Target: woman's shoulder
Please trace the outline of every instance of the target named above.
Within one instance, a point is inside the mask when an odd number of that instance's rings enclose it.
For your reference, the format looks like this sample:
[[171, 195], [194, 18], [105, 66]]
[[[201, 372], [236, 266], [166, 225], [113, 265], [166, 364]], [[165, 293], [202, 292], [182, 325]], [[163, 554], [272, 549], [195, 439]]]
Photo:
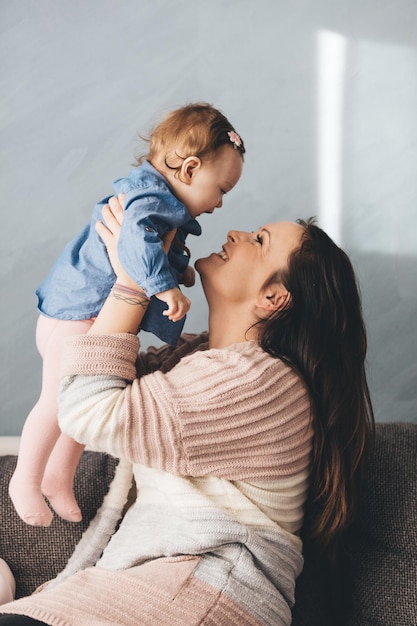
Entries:
[[252, 363], [254, 366], [258, 363], [263, 363], [269, 367], [276, 367], [280, 368], [291, 369], [290, 366], [280, 359], [275, 357], [264, 350], [257, 341], [250, 340], [246, 341], [233, 343], [223, 348], [209, 348], [208, 343], [201, 357], [204, 358], [222, 361], [220, 362], [228, 361], [232, 362], [236, 361]]
[[207, 343], [202, 344], [199, 348], [183, 358], [179, 364], [185, 367], [193, 368], [195, 372], [203, 372], [216, 371], [223, 372], [226, 377], [227, 370], [231, 371], [237, 380], [242, 383], [244, 378], [257, 380], [261, 377], [268, 379], [286, 378], [304, 386], [303, 380], [296, 370], [283, 360], [268, 353], [255, 341], [245, 341], [243, 342], [235, 343], [223, 348], [209, 348]]
[[167, 346], [157, 349], [148, 349], [147, 353], [140, 355], [137, 366], [139, 376], [148, 373], [159, 371], [160, 375], [167, 376], [173, 381], [190, 381], [213, 384], [213, 389], [221, 387], [222, 383], [240, 387], [244, 385], [252, 386], [261, 385], [269, 388], [272, 383], [279, 383], [280, 388], [297, 386], [304, 389], [305, 385], [300, 375], [286, 362], [269, 354], [255, 341], [247, 341], [234, 343], [222, 348], [209, 348], [207, 333], [183, 335], [176, 348]]

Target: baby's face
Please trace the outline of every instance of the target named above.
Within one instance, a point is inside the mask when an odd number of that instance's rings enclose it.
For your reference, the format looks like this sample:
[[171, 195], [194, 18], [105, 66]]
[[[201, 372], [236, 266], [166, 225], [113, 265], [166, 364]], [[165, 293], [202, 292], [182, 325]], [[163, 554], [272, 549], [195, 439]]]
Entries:
[[217, 151], [216, 155], [213, 159], [202, 161], [200, 167], [196, 168], [192, 176], [184, 197], [185, 204], [191, 216], [195, 218], [204, 213], [212, 213], [214, 209], [222, 206], [224, 194], [228, 193], [237, 183], [242, 173], [243, 161], [241, 153], [230, 145], [224, 145]]

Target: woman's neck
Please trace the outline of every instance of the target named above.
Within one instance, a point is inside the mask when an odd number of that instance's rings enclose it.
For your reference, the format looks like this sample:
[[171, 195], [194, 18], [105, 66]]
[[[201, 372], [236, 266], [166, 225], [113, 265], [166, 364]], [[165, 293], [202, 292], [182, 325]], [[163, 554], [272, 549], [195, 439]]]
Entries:
[[229, 314], [223, 310], [217, 314], [210, 312], [209, 317], [209, 348], [221, 349], [233, 344], [248, 341], [252, 341], [257, 339], [258, 335], [257, 329], [252, 326], [253, 322], [250, 322], [235, 314], [237, 313]]

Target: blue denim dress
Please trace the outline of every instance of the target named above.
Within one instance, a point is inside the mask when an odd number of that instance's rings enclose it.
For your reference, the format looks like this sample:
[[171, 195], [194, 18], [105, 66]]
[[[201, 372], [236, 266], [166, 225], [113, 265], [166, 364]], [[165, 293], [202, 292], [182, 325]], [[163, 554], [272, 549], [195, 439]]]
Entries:
[[[167, 181], [147, 160], [139, 167], [131, 171], [128, 177], [116, 180], [113, 185], [116, 194], [126, 193], [124, 220], [122, 224], [118, 247], [119, 258], [126, 271], [145, 291], [151, 301], [141, 325], [142, 329], [153, 333], [164, 342], [175, 345], [182, 331], [185, 319], [173, 323], [161, 314], [168, 306], [153, 295], [178, 286], [179, 280], [189, 262], [189, 256], [184, 248], [187, 234], [201, 235], [201, 228], [198, 222], [190, 216], [186, 208], [175, 196]], [[47, 277], [37, 289], [38, 309], [43, 315], [64, 320], [77, 320], [88, 319], [97, 315], [115, 281], [115, 276], [104, 245], [95, 230], [95, 223], [102, 218], [101, 213], [103, 205], [108, 202], [109, 196], [97, 203], [93, 211], [91, 221], [68, 243], [55, 263]], [[162, 245], [163, 234], [177, 227], [177, 236], [167, 257]]]

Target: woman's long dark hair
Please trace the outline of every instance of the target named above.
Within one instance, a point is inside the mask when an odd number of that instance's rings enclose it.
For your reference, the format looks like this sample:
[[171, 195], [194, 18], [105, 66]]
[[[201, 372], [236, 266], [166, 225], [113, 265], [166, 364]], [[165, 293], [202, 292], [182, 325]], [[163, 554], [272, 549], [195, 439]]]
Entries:
[[288, 307], [261, 323], [260, 343], [265, 351], [288, 362], [301, 374], [311, 393], [314, 424], [314, 436], [310, 495], [306, 515], [308, 534], [324, 547], [328, 546], [351, 521], [357, 508], [360, 478], [368, 445], [373, 439], [374, 419], [365, 370], [367, 342], [359, 292], [352, 265], [347, 255], [311, 220], [299, 222], [305, 228], [300, 247], [291, 254], [287, 269], [279, 273], [279, 279], [292, 295]]

